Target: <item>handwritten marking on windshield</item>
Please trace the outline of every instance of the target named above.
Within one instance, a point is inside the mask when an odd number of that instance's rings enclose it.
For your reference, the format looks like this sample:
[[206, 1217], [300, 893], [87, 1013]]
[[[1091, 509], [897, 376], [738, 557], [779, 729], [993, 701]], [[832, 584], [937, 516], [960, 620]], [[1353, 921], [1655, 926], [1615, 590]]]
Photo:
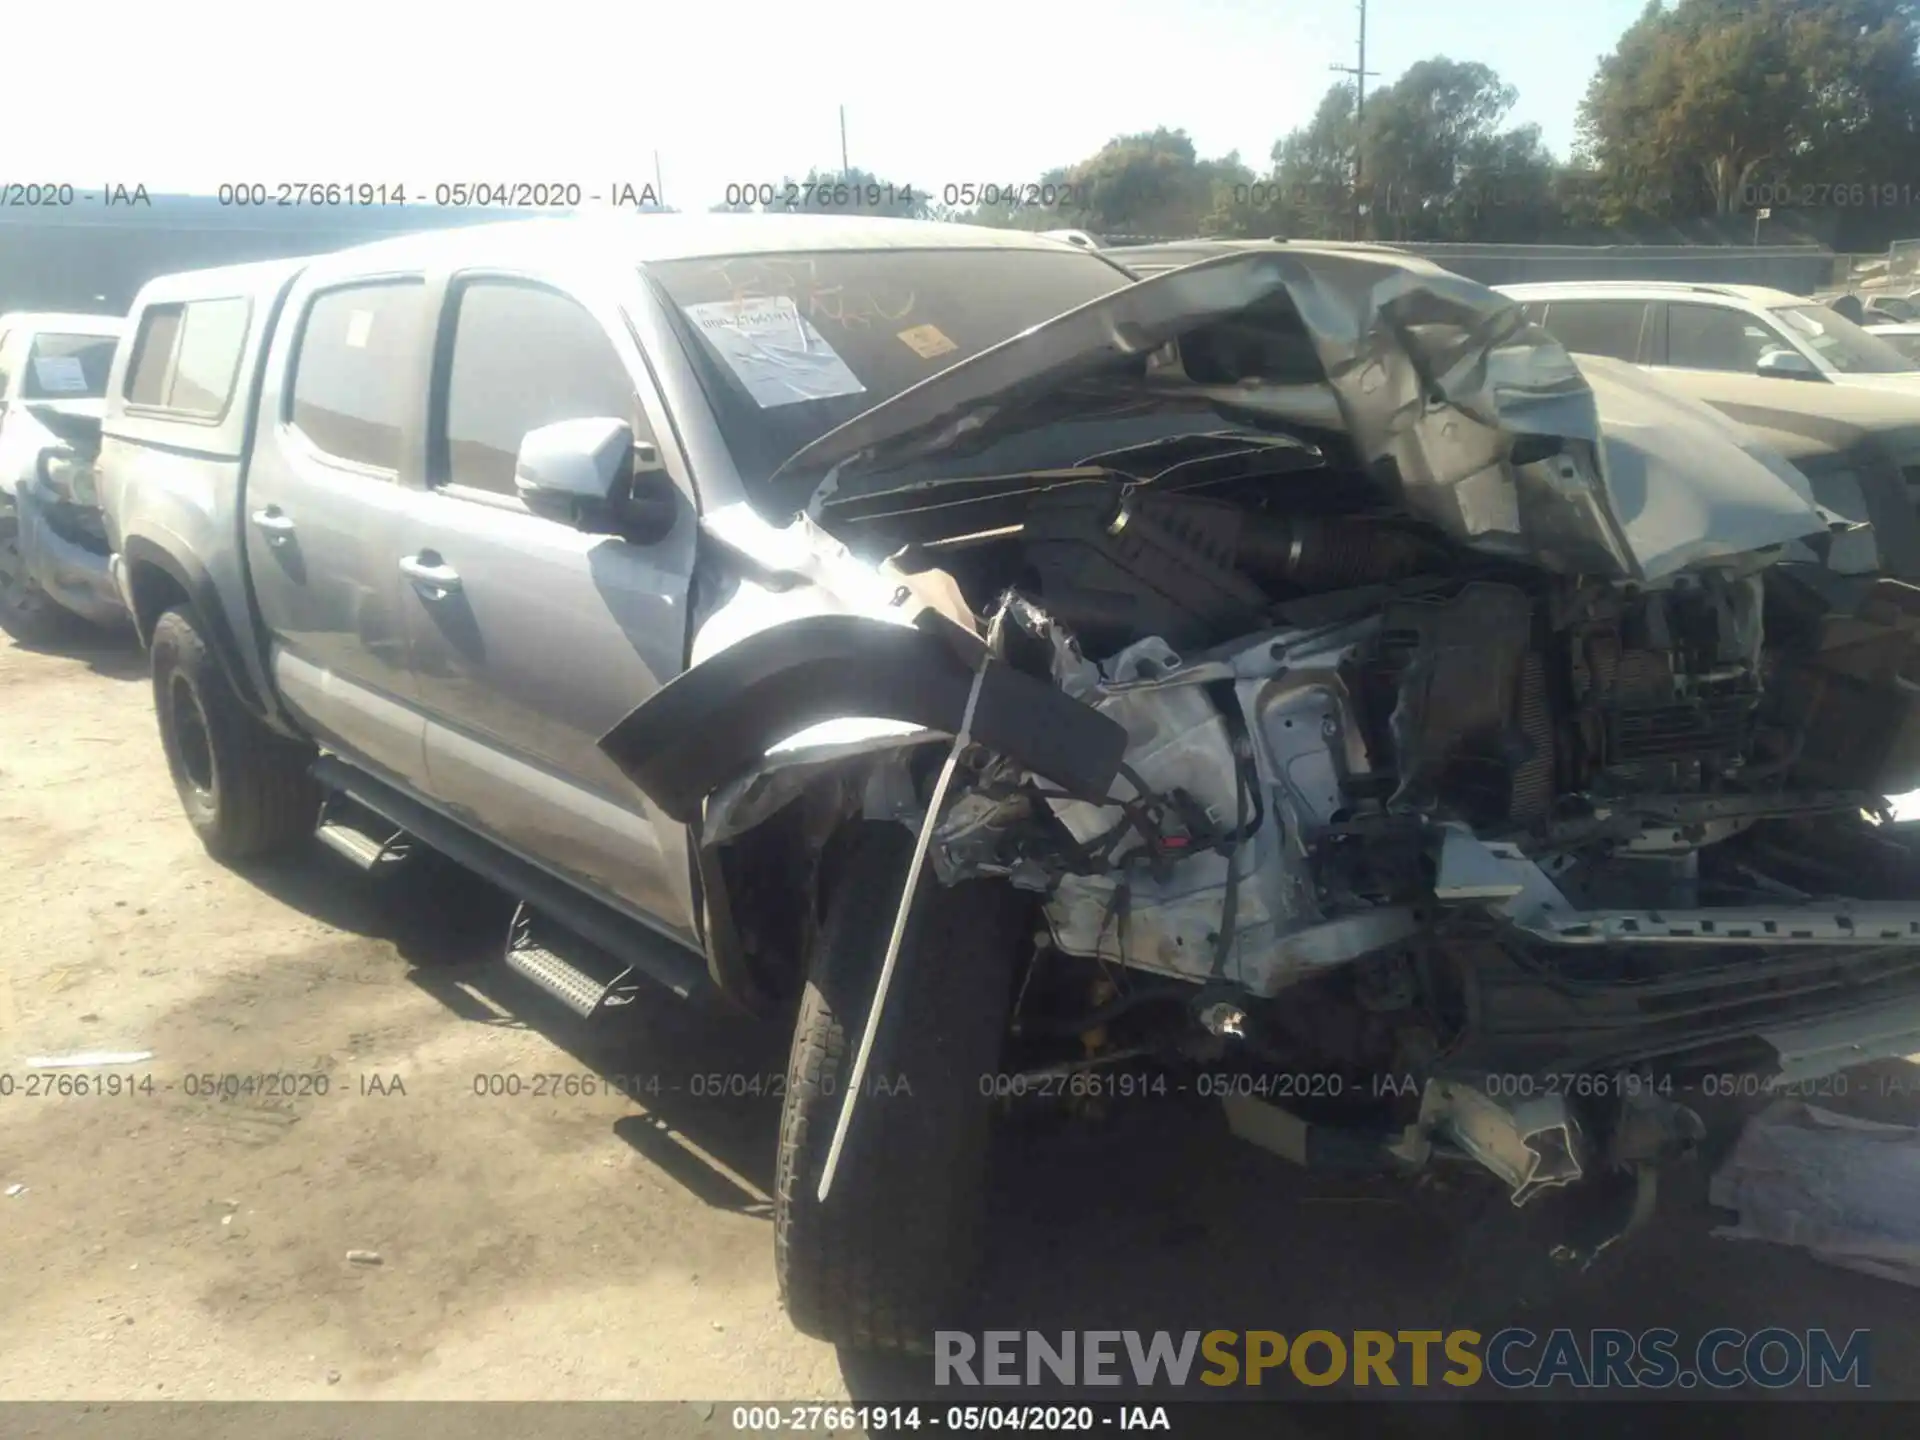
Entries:
[[824, 282], [813, 259], [773, 260], [755, 259], [714, 264], [711, 268], [729, 300], [736, 305], [782, 297], [790, 298], [809, 320], [834, 324], [844, 330], [854, 328], [871, 329], [877, 320], [892, 326], [912, 315], [918, 294], [911, 290], [883, 298], [864, 286]]

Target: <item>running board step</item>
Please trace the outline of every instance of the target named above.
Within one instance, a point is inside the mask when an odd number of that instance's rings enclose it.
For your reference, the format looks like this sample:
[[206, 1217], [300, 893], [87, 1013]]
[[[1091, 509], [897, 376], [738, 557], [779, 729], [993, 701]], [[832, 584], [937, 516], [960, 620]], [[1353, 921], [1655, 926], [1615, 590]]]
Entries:
[[362, 812], [365, 821], [373, 823], [374, 830], [357, 824], [330, 801], [321, 813], [314, 835], [324, 845], [365, 873], [383, 872], [403, 864], [413, 853], [411, 837], [403, 830], [396, 829], [370, 812]]
[[[350, 815], [371, 812], [367, 823], [355, 827], [372, 834], [383, 825], [471, 870], [539, 911], [543, 933], [563, 925], [568, 939], [552, 946], [574, 969], [586, 968], [574, 962], [575, 935], [599, 954], [620, 957], [613, 969], [630, 964], [635, 979], [644, 976], [684, 999], [711, 986], [706, 958], [683, 942], [644, 925], [503, 849], [389, 784], [324, 753], [314, 764], [314, 776]], [[331, 804], [323, 820], [337, 819]]]
[[641, 984], [634, 966], [624, 964], [522, 903], [517, 907], [510, 926], [505, 956], [508, 966], [584, 1018], [591, 1018], [603, 1009], [630, 1004]]

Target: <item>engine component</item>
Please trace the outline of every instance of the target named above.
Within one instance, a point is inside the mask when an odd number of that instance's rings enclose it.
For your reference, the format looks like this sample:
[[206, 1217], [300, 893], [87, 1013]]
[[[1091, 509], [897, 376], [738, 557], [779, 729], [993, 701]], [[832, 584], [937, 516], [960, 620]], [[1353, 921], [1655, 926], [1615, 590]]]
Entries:
[[[1340, 672], [1378, 624], [1368, 619], [1323, 631], [1270, 635], [1218, 659], [1189, 663], [1155, 637], [1129, 647], [1103, 665], [1104, 681], [1090, 702], [1130, 736], [1125, 769], [1105, 806], [1053, 797], [1048, 803], [1084, 859], [1102, 862], [1061, 876], [1044, 912], [1055, 943], [1063, 951], [1195, 981], [1223, 980], [1265, 997], [1322, 971], [1400, 943], [1418, 929], [1411, 908], [1389, 905], [1330, 914], [1319, 902], [1307, 846], [1344, 804], [1343, 784], [1367, 773], [1371, 761]], [[1142, 787], [1161, 838], [1156, 847], [1122, 829], [1117, 806], [1141, 801]], [[1110, 834], [1122, 843], [1090, 854]], [[1246, 716], [1244, 743], [1235, 738]]]
[[1781, 628], [1800, 632], [1802, 656], [1780, 670], [1771, 691], [1769, 711], [1806, 742], [1791, 775], [1795, 784], [1868, 788], [1882, 795], [1904, 794], [1920, 784], [1920, 706], [1915, 700], [1920, 671], [1920, 588], [1880, 578], [1845, 610], [1825, 609], [1818, 593], [1793, 580], [1775, 584], [1772, 603], [1784, 613]]
[[1555, 1093], [1505, 1103], [1466, 1083], [1438, 1079], [1427, 1081], [1418, 1117], [1398, 1149], [1411, 1163], [1424, 1164], [1435, 1136], [1450, 1141], [1509, 1185], [1513, 1205], [1520, 1207], [1544, 1191], [1567, 1186], [1581, 1179], [1593, 1163], [1589, 1139], [1562, 1095]]
[[1047, 611], [1077, 633], [1089, 653], [1105, 654], [1150, 634], [1177, 648], [1200, 644], [1256, 629], [1268, 598], [1235, 568], [1237, 540], [1243, 516], [1231, 506], [1145, 495], [1130, 487], [1078, 487], [1047, 492], [1035, 498], [1024, 521], [1023, 544]]
[[1237, 562], [1261, 582], [1309, 593], [1410, 577], [1438, 558], [1437, 549], [1411, 534], [1374, 521], [1344, 517], [1284, 516], [1248, 511], [1239, 536]]
[[1573, 783], [1608, 794], [1698, 792], [1721, 775], [1740, 769], [1750, 744], [1753, 716], [1761, 696], [1758, 672], [1760, 582], [1757, 576], [1743, 582], [1679, 589], [1629, 599], [1609, 590], [1596, 603], [1597, 613], [1574, 629], [1569, 649], [1571, 697], [1581, 752]]
[[1532, 638], [1534, 603], [1525, 593], [1508, 585], [1470, 584], [1449, 600], [1401, 602], [1387, 608], [1376, 653], [1391, 678], [1394, 700], [1388, 727], [1400, 782], [1390, 801], [1394, 809], [1422, 811], [1444, 810], [1476, 824], [1501, 824], [1541, 808], [1553, 769], [1552, 728], [1544, 723], [1544, 673], [1530, 674], [1526, 662]]
[[1212, 643], [1253, 630], [1269, 606], [1268, 587], [1298, 595], [1385, 581], [1412, 574], [1435, 557], [1434, 548], [1405, 530], [1365, 519], [1269, 514], [1181, 494], [1162, 495], [1131, 486], [1062, 488], [1036, 496], [1024, 520], [1023, 545], [1047, 609], [1078, 632], [1090, 650], [1104, 654], [1151, 634], [1180, 647]]

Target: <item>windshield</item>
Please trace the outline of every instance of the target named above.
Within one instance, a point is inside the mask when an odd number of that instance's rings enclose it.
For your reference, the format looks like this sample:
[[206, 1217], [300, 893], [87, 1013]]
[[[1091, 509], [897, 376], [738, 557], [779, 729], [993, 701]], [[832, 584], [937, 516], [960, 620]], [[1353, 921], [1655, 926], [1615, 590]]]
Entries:
[[1920, 332], [1908, 333], [1878, 333], [1874, 337], [1885, 342], [1916, 363], [1916, 368], [1920, 368]]
[[25, 400], [97, 399], [104, 397], [116, 341], [114, 336], [44, 333], [35, 337], [22, 379], [21, 398]]
[[765, 490], [768, 477], [798, 451], [848, 420], [996, 344], [1131, 283], [1129, 276], [1092, 253], [1004, 248], [970, 249], [866, 249], [664, 262], [646, 268], [685, 322], [703, 385], [750, 498], [772, 513], [789, 513], [803, 503], [810, 485], [776, 498]]
[[1915, 362], [1897, 349], [1824, 305], [1809, 304], [1782, 308], [1772, 312], [1834, 372], [1846, 374], [1900, 373], [1915, 370]]
[[1871, 302], [1870, 312], [1905, 323], [1914, 320], [1916, 315], [1915, 307], [1903, 298], [1887, 296], [1878, 298]]

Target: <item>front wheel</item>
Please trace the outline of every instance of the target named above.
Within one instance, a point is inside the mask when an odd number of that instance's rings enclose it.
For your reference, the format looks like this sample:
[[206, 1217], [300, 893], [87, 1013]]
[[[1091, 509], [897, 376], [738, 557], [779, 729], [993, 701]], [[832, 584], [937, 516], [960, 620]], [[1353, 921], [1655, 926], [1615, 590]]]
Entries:
[[207, 851], [220, 861], [237, 861], [286, 849], [312, 832], [318, 819], [319, 792], [310, 772], [312, 749], [277, 734], [244, 708], [207, 644], [192, 610], [177, 607], [161, 615], [151, 638], [152, 681], [157, 720], [168, 766], [186, 814]]
[[31, 643], [46, 638], [57, 624], [61, 613], [59, 608], [28, 574], [20, 546], [18, 517], [10, 506], [0, 506], [0, 626], [19, 639]]
[[912, 835], [896, 824], [864, 823], [854, 831], [828, 903], [795, 1027], [776, 1170], [776, 1269], [783, 1301], [796, 1328], [818, 1338], [859, 1349], [923, 1352], [978, 1268], [992, 1077], [1001, 1056], [1018, 965], [1029, 943], [1027, 905], [1014, 890], [990, 880], [947, 887], [925, 873], [850, 1132], [827, 1201], [817, 1199], [818, 1186], [880, 970], [911, 854]]

